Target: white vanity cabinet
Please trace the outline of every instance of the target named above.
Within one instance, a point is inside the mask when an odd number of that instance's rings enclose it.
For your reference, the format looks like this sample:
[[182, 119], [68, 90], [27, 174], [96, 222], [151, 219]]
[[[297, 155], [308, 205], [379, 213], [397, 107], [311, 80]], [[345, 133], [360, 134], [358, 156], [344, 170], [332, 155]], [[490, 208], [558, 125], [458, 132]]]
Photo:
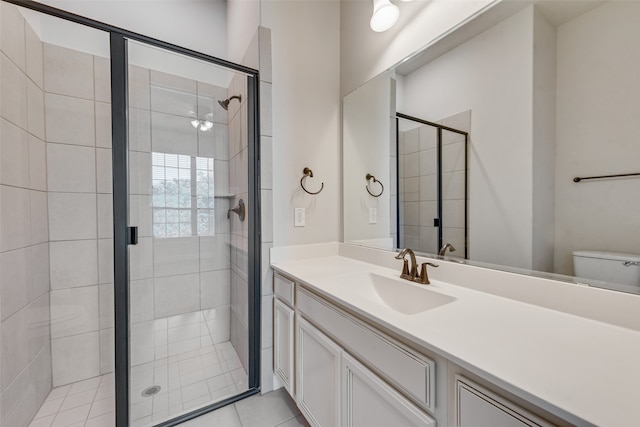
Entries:
[[552, 425], [532, 414], [526, 410], [499, 396], [479, 385], [463, 377], [458, 376], [455, 383], [456, 399], [456, 427], [551, 427]]
[[[432, 416], [437, 415], [442, 426], [469, 427], [523, 427], [528, 426], [551, 427], [551, 425], [528, 411], [465, 377], [466, 371], [439, 357], [438, 390], [436, 386], [436, 362], [411, 346], [358, 317], [353, 313], [314, 292], [307, 286], [296, 284], [284, 276], [276, 274], [274, 280], [274, 370], [310, 424], [315, 427], [436, 427], [436, 421]], [[436, 410], [436, 390], [440, 404]]]
[[274, 372], [279, 378], [290, 395], [295, 398], [294, 369], [295, 365], [294, 350], [294, 311], [293, 307], [295, 286], [293, 282], [275, 273], [274, 278], [274, 290], [276, 298], [274, 300]]
[[331, 427], [340, 425], [340, 368], [342, 349], [335, 343], [301, 316], [297, 315], [296, 320], [296, 401], [299, 408], [309, 422], [315, 427]]
[[[274, 369], [306, 418], [313, 427], [386, 427], [390, 426], [422, 427], [435, 426], [435, 420], [428, 415], [434, 404], [435, 362], [411, 351], [370, 326], [366, 325], [327, 301], [276, 273], [274, 280]], [[291, 333], [291, 324], [295, 329], [295, 334]]]
[[342, 415], [342, 427], [384, 427], [393, 426], [424, 427], [435, 426], [436, 422], [403, 396], [392, 388], [371, 371], [345, 352], [342, 357]]

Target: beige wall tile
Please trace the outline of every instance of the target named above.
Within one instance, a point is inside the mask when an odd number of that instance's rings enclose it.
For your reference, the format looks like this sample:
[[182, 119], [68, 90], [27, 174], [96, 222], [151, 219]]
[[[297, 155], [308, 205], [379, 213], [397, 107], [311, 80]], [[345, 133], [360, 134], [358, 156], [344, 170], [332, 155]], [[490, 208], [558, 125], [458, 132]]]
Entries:
[[2, 93], [2, 97], [0, 97], [0, 115], [23, 129], [27, 129], [27, 119], [28, 115], [27, 104], [27, 79], [25, 75], [4, 53], [0, 53], [0, 68], [3, 72], [0, 76], [0, 93]]
[[50, 243], [51, 285], [51, 289], [55, 290], [60, 289], [85, 286], [98, 284], [98, 249], [96, 240], [78, 240], [76, 241], [62, 241]]
[[45, 139], [45, 128], [44, 105], [44, 93], [35, 83], [28, 79], [27, 80], [27, 110], [28, 115], [27, 120], [29, 132], [41, 139]]
[[2, 335], [2, 339], [0, 342], [0, 350], [3, 356], [0, 360], [0, 387], [4, 390], [18, 375], [27, 365], [28, 361], [28, 344], [25, 338], [27, 335], [26, 310], [22, 309], [10, 317], [4, 320], [0, 325], [0, 331]]
[[43, 60], [44, 56], [43, 49], [43, 44], [35, 32], [27, 22], [25, 22], [26, 50], [26, 68], [28, 77], [41, 89], [44, 89], [44, 69]]
[[98, 208], [97, 206], [98, 222], [98, 238], [102, 239], [111, 238], [113, 237], [113, 198], [112, 194], [98, 194], [97, 197]]
[[114, 254], [113, 239], [98, 239], [98, 255], [99, 277], [99, 284], [113, 283], [114, 267]]
[[154, 271], [155, 277], [182, 275], [190, 273], [197, 273], [199, 270], [199, 237], [182, 237], [180, 238], [163, 238], [154, 240]]
[[44, 45], [44, 83], [46, 92], [53, 93], [91, 100], [94, 100], [93, 56], [89, 54], [59, 46], [46, 43]]
[[112, 148], [112, 133], [111, 110], [111, 104], [100, 102], [95, 102], [95, 115], [96, 145], [97, 147], [108, 148]]
[[150, 89], [149, 80], [150, 82], [149, 70], [137, 66], [129, 66], [128, 74], [129, 104], [130, 107], [150, 110]]
[[45, 93], [45, 113], [47, 142], [52, 142], [78, 145], [91, 146], [95, 146], [95, 117], [93, 101], [77, 98], [49, 93]]
[[99, 375], [100, 371], [99, 342], [99, 334], [98, 331], [51, 340], [52, 344], [53, 386], [56, 387]]
[[48, 208], [47, 193], [39, 191], [30, 191], [30, 220], [31, 240], [31, 244], [35, 245], [42, 243], [47, 242], [49, 238], [48, 221]]
[[0, 253], [0, 277], [2, 285], [0, 288], [0, 311], [3, 321], [26, 306], [27, 302], [27, 290], [30, 279], [30, 253], [29, 248], [16, 249], [17, 250]]
[[190, 274], [186, 275], [174, 276], [154, 279], [154, 298], [155, 318], [159, 318], [195, 311], [200, 309], [200, 293], [199, 274]]
[[96, 170], [97, 192], [100, 193], [107, 194], [112, 193], [112, 149], [97, 148], [96, 151]]
[[63, 144], [47, 143], [47, 174], [48, 190], [56, 192], [95, 193], [96, 189], [96, 150], [91, 147], [85, 147]]
[[0, 185], [0, 252], [28, 246], [31, 242], [30, 223], [30, 190]]
[[25, 188], [29, 188], [29, 140], [28, 133], [12, 123], [4, 119], [0, 118], [0, 183]]
[[32, 135], [29, 135], [29, 160], [30, 188], [34, 190], [45, 191], [47, 190], [47, 176], [46, 153], [46, 143], [42, 140]]
[[99, 330], [99, 302], [98, 285], [77, 288], [53, 290], [51, 293], [51, 333], [52, 339], [66, 337]]
[[147, 110], [135, 108], [129, 108], [129, 149], [132, 151], [151, 152], [151, 112]]
[[228, 305], [230, 304], [230, 269], [220, 270], [200, 273], [200, 300], [201, 309], [213, 308]]
[[25, 70], [25, 24], [24, 19], [15, 5], [2, 2], [0, 12], [0, 48], [20, 69]]
[[100, 101], [110, 103], [111, 97], [110, 68], [110, 59], [96, 56], [93, 57], [94, 65], [94, 97], [96, 101]]
[[96, 194], [49, 193], [48, 197], [49, 207], [49, 221], [50, 241], [68, 240], [95, 239], [97, 235], [96, 204]]

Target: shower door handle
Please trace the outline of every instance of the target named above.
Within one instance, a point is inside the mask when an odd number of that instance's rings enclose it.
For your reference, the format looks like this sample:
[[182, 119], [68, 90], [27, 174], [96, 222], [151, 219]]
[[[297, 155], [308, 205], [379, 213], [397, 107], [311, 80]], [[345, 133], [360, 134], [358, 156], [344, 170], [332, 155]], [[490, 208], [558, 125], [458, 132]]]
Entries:
[[130, 245], [137, 245], [138, 243], [138, 229], [137, 225], [132, 227], [128, 227], [128, 240], [127, 244]]

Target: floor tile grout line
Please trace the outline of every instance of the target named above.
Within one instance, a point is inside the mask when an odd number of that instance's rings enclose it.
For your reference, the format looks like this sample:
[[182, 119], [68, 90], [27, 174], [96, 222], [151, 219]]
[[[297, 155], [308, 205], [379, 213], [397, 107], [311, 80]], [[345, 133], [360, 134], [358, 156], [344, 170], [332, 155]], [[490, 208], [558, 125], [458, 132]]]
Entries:
[[294, 415], [290, 418], [285, 420], [280, 423], [279, 423], [272, 427], [277, 427], [281, 426], [286, 423], [292, 420], [297, 418], [298, 416], [299, 415]]
[[244, 427], [244, 425], [240, 416], [240, 412], [238, 410], [237, 405], [235, 402], [233, 405], [236, 415], [241, 427]]

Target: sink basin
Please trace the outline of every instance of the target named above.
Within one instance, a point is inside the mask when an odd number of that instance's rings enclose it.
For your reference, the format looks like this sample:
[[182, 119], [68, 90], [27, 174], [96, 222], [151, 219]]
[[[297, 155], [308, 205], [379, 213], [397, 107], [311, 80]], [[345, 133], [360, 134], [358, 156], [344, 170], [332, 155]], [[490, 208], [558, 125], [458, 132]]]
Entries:
[[357, 293], [361, 297], [377, 303], [398, 312], [409, 315], [420, 313], [453, 302], [456, 298], [433, 291], [426, 287], [430, 285], [424, 285], [414, 284], [399, 278], [392, 278], [374, 273], [361, 273], [363, 274], [353, 275], [350, 279], [349, 288]]

